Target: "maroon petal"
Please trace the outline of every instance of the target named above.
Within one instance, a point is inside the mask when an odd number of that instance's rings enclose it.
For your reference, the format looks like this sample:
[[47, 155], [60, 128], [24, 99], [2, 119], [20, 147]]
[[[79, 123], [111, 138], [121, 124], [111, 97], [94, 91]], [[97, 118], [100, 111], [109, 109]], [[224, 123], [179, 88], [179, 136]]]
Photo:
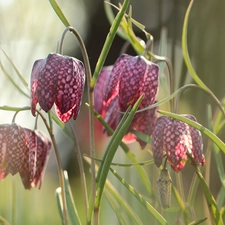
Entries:
[[124, 66], [126, 65], [127, 61], [134, 57], [126, 54], [122, 54], [117, 60], [114, 65], [108, 79], [107, 80], [105, 85], [104, 98], [105, 101], [108, 102], [110, 98], [116, 95], [117, 95], [118, 91], [117, 89], [118, 87], [118, 83], [121, 78], [121, 74], [123, 73]]
[[159, 167], [162, 163], [163, 157], [163, 138], [165, 126], [169, 121], [169, 117], [165, 116], [160, 116], [162, 117], [158, 117], [156, 121], [155, 128], [152, 135], [152, 150], [155, 164]]
[[140, 108], [144, 108], [154, 103], [155, 102], [158, 91], [158, 75], [159, 69], [158, 65], [151, 62], [147, 60], [142, 56], [141, 55], [141, 59], [146, 63], [146, 69], [142, 81], [143, 79], [140, 89], [140, 94], [144, 93], [145, 94], [144, 98], [141, 103]]
[[36, 187], [39, 182], [39, 188], [41, 188], [42, 181], [44, 173], [45, 166], [47, 162], [51, 147], [51, 143], [49, 139], [43, 134], [39, 131], [35, 130], [36, 131], [32, 131], [28, 129], [24, 129], [27, 135], [29, 148], [27, 152], [26, 151], [26, 156], [22, 166], [19, 172], [20, 173], [21, 179], [26, 189], [30, 189], [32, 187]]
[[[133, 129], [143, 133], [149, 136], [151, 136], [155, 127], [156, 122], [158, 114], [157, 109], [158, 111], [158, 107], [155, 107], [155, 108], [141, 112], [136, 114], [134, 119], [131, 124], [131, 129]], [[146, 145], [146, 142], [143, 141], [137, 138], [137, 140], [141, 146], [142, 150]]]
[[[108, 107], [106, 111], [105, 120], [112, 129], [115, 130], [121, 119], [123, 115], [122, 113], [118, 112], [119, 108], [118, 101], [118, 96], [115, 96], [113, 100], [111, 101], [109, 106]], [[106, 130], [103, 127], [104, 131]]]
[[[201, 133], [200, 131], [189, 125], [188, 126], [190, 130], [190, 133], [192, 144], [190, 147], [190, 153], [192, 156], [194, 160], [197, 165], [200, 164], [204, 161], [203, 148], [203, 143]], [[195, 117], [191, 115], [186, 115], [184, 116], [196, 122], [197, 121]]]
[[43, 60], [36, 60], [33, 66], [31, 76], [31, 111], [33, 115], [34, 116], [35, 116], [36, 110], [36, 106], [38, 102], [38, 99], [36, 91], [38, 85], [38, 81], [39, 71], [42, 66], [43, 68]]
[[59, 117], [62, 121], [66, 122], [73, 116], [74, 120], [77, 117], [80, 107], [82, 101], [82, 97], [84, 88], [85, 78], [84, 67], [81, 61], [71, 57], [63, 57], [61, 64], [60, 70], [58, 72], [58, 90], [56, 100], [55, 102], [58, 110], [57, 111]]
[[168, 160], [171, 164], [175, 166], [179, 164], [185, 157], [186, 159], [186, 154], [191, 137], [189, 132], [188, 125], [184, 123], [174, 119], [170, 118], [168, 123], [165, 126], [163, 137], [163, 147], [165, 151], [166, 149]]
[[98, 79], [95, 86], [94, 91], [94, 107], [97, 112], [102, 115], [103, 109], [104, 108], [103, 103], [103, 95], [105, 87], [106, 81], [108, 78], [112, 69], [112, 66], [106, 66], [108, 67], [103, 67], [98, 77]]
[[[39, 103], [42, 109], [47, 112], [51, 109], [54, 103], [56, 98], [57, 90], [58, 73], [60, 70], [62, 61], [62, 57], [60, 55], [53, 53], [52, 53], [47, 56], [47, 58], [41, 60], [37, 60], [34, 65], [32, 72], [32, 77], [36, 78], [31, 80], [32, 93], [34, 92], [33, 88], [34, 90], [36, 86], [36, 95]], [[35, 101], [32, 97], [31, 101]], [[31, 94], [33, 95], [31, 97], [35, 96], [35, 94]]]
[[20, 163], [23, 161], [24, 157], [24, 153], [28, 147], [26, 137], [23, 128], [22, 128], [18, 125], [14, 123], [13, 124], [7, 125], [1, 125], [0, 128], [0, 162], [1, 174], [0, 176], [4, 178], [8, 173], [11, 173], [12, 175], [16, 174], [19, 170], [22, 164]]
[[133, 105], [138, 99], [142, 93], [140, 92], [140, 88], [142, 85], [143, 79], [145, 72], [146, 68], [146, 64], [144, 60], [139, 56], [135, 57], [133, 57], [128, 60], [123, 69], [121, 73], [119, 84], [119, 104], [122, 110], [125, 111], [129, 105]]

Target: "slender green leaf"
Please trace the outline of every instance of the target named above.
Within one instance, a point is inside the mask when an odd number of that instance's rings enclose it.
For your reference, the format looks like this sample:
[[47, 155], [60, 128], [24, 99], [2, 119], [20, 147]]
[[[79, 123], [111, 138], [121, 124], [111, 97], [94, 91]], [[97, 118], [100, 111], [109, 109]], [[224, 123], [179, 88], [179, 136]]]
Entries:
[[61, 188], [59, 188], [61, 187], [57, 188], [55, 193], [56, 197], [57, 206], [58, 210], [61, 220], [62, 224], [64, 223], [63, 210], [62, 201], [62, 197]]
[[6, 219], [1, 216], [0, 217], [0, 221], [5, 225], [10, 225], [10, 224]]
[[[135, 220], [137, 224], [141, 224], [140, 220], [136, 214], [131, 207], [120, 194], [111, 183], [107, 178], [106, 183], [106, 189], [107, 191], [111, 196], [114, 199], [120, 204], [123, 209], [130, 217], [134, 222]], [[84, 157], [84, 158], [88, 163], [90, 166], [91, 162], [90, 158]], [[97, 164], [95, 164], [95, 168], [97, 172], [99, 168]]]
[[148, 210], [151, 214], [159, 223], [160, 224], [164, 225], [165, 224], [169, 224], [160, 214], [149, 202], [145, 200], [143, 196], [136, 191], [132, 186], [125, 181], [125, 179], [120, 176], [114, 169], [110, 168], [110, 170], [115, 176], [127, 189], [144, 207]]
[[120, 144], [122, 139], [126, 133], [139, 106], [144, 96], [143, 94], [134, 105], [128, 116], [127, 115], [129, 111], [126, 112], [121, 120], [110, 141], [107, 147], [104, 158], [105, 158], [102, 164], [100, 165], [99, 170], [97, 176], [97, 193], [95, 201], [95, 207], [99, 206], [104, 187], [105, 183], [111, 163], [118, 147]]
[[[131, 167], [144, 166], [149, 165], [154, 163], [154, 162], [153, 158], [152, 160], [150, 160], [134, 163], [125, 163], [127, 164], [123, 163], [120, 163], [112, 162], [111, 165], [121, 167]], [[87, 157], [96, 161], [97, 162], [103, 162], [103, 160], [95, 158], [89, 156], [84, 154], [84, 157]]]
[[133, 133], [135, 135], [141, 140], [149, 144], [152, 144], [152, 140], [150, 136], [136, 130], [132, 130], [131, 133]]
[[104, 63], [109, 51], [115, 36], [118, 28], [127, 8], [130, 1], [129, 0], [125, 0], [120, 10], [116, 16], [112, 24], [103, 47], [101, 53], [97, 62], [96, 66], [91, 83], [91, 87], [93, 88], [94, 87], [101, 69]]
[[3, 72], [6, 77], [18, 91], [22, 94], [28, 98], [30, 98], [30, 95], [24, 92], [20, 87], [13, 79], [9, 74], [4, 67], [0, 61], [0, 66]]
[[187, 208], [177, 189], [173, 186], [172, 185], [172, 190], [175, 197], [180, 207], [180, 208], [182, 211], [185, 217], [186, 223], [188, 223], [190, 219], [189, 217]]
[[199, 185], [199, 179], [197, 179], [197, 175], [194, 175], [192, 179], [191, 184], [189, 190], [187, 201], [191, 207], [193, 205], [194, 203], [194, 202], [196, 199], [197, 190]]
[[[213, 143], [212, 146], [214, 157], [216, 162], [215, 166], [216, 165], [222, 185], [223, 190], [225, 193], [225, 176], [223, 163], [221, 155], [221, 153], [218, 147]], [[207, 115], [208, 125], [210, 130], [215, 133], [214, 130], [214, 128], [212, 122], [213, 122], [212, 113], [211, 113], [212, 111], [210, 106], [208, 106], [208, 111]], [[221, 192], [219, 192], [219, 196], [218, 194], [217, 199], [221, 202], [223, 199], [224, 201], [224, 194], [221, 194]]]
[[187, 225], [197, 225], [202, 223], [208, 219], [206, 218], [205, 218], [195, 221], [192, 222]]
[[49, 0], [50, 3], [52, 7], [62, 22], [66, 27], [70, 26], [70, 24], [64, 15], [62, 11], [59, 6], [55, 0]]
[[134, 210], [132, 208], [127, 202], [119, 193], [111, 183], [107, 180], [106, 183], [106, 188], [105, 192], [107, 193], [107, 197], [111, 197], [110, 198], [115, 200], [120, 207], [122, 209], [126, 212], [129, 218], [136, 224], [141, 225], [142, 223], [140, 219], [136, 214]]
[[175, 119], [179, 120], [188, 124], [194, 127], [210, 138], [225, 154], [225, 145], [223, 141], [212, 132], [208, 129], [200, 124], [189, 119], [180, 115], [164, 111], [159, 110], [159, 113], [169, 116]]
[[64, 171], [64, 175], [65, 191], [66, 197], [67, 207], [71, 222], [72, 222], [72, 225], [81, 225], [81, 223], [75, 204], [73, 198], [72, 192], [70, 187], [68, 175], [66, 171]]
[[199, 169], [197, 169], [196, 172], [202, 186], [204, 193], [205, 196], [208, 204], [208, 207], [214, 220], [215, 224], [219, 225], [223, 225], [223, 221], [219, 211], [218, 207], [214, 198], [210, 191], [208, 186], [205, 181]]
[[187, 38], [187, 34], [188, 24], [189, 16], [194, 0], [191, 0], [188, 8], [187, 9], [184, 20], [182, 35], [182, 48], [184, 60], [189, 71], [195, 81], [198, 85], [204, 89], [209, 90], [207, 86], [203, 83], [196, 73], [194, 69], [190, 60], [189, 54], [188, 51]]
[[[142, 166], [137, 166], [136, 168], [138, 173], [139, 173], [141, 179], [145, 185], [145, 186], [148, 191], [150, 195], [151, 196], [155, 195], [154, 194], [152, 190], [152, 186], [149, 179], [147, 174], [146, 173], [146, 172]], [[130, 150], [124, 142], [121, 142], [120, 145], [123, 150], [131, 161], [134, 163], [139, 163], [136, 157]], [[112, 135], [114, 131], [104, 120], [94, 109], [94, 113], [96, 117], [102, 124], [104, 126], [108, 133]], [[88, 106], [87, 103], [86, 105]]]
[[1, 47], [0, 45], [0, 47], [1, 49], [4, 54], [14, 69], [18, 76], [21, 81], [27, 90], [30, 91], [28, 85], [27, 81], [25, 79], [18, 69], [15, 65], [12, 60]]
[[225, 201], [225, 193], [224, 186], [221, 186], [218, 194], [216, 200], [218, 207], [219, 208], [223, 207], [225, 204], [224, 205]]

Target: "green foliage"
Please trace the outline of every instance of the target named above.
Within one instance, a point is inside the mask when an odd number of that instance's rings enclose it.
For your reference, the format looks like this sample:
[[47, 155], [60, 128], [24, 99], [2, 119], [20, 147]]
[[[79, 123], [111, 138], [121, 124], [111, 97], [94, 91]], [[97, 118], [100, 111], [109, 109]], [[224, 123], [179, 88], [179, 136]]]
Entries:
[[[135, 104], [125, 112], [115, 132], [94, 109], [92, 104], [86, 103], [87, 108], [104, 127], [107, 132], [112, 135], [101, 159], [91, 154], [83, 159], [91, 166], [92, 182], [87, 182], [89, 186], [88, 191], [81, 190], [83, 196], [88, 196], [89, 202], [85, 212], [81, 212], [78, 208], [85, 203], [76, 202], [76, 192], [72, 193], [74, 186], [70, 184], [67, 172], [63, 172], [59, 157], [53, 129], [56, 124], [71, 142], [77, 145], [71, 132], [64, 123], [59, 120], [55, 113], [51, 110], [48, 122], [40, 111], [37, 112], [42, 119], [52, 139], [57, 161], [60, 184], [60, 188], [55, 189], [56, 203], [61, 223], [66, 225], [101, 224], [100, 216], [108, 213], [102, 205], [105, 198], [110, 206], [110, 215], [113, 214], [118, 221], [113, 224], [162, 224], [173, 224], [178, 223], [191, 225], [202, 224], [206, 221], [210, 224], [224, 225], [225, 211], [224, 205], [225, 199], [225, 178], [223, 158], [225, 153], [225, 144], [219, 136], [223, 131], [225, 115], [224, 107], [225, 100], [220, 101], [198, 76], [191, 61], [188, 50], [188, 23], [194, 0], [191, 0], [187, 9], [184, 20], [182, 34], [182, 51], [185, 64], [191, 76], [196, 84], [187, 84], [174, 91], [173, 69], [170, 61], [162, 55], [166, 54], [167, 46], [167, 33], [164, 28], [161, 33], [159, 56], [153, 53], [151, 48], [146, 51], [146, 58], [159, 63], [161, 72], [160, 78], [163, 97], [156, 103], [142, 110], [137, 110], [144, 96], [141, 96]], [[156, 192], [156, 184], [159, 171], [154, 165], [151, 150], [144, 160], [139, 158], [136, 152], [123, 142], [123, 137], [127, 132], [134, 116], [142, 111], [156, 107], [160, 107], [159, 113], [191, 125], [205, 135], [206, 140], [206, 166], [201, 169], [192, 163], [191, 171], [195, 172], [191, 178], [190, 185], [184, 188], [185, 178], [183, 179], [173, 171], [169, 171], [173, 180], [172, 185], [172, 195], [171, 208], [165, 210], [160, 205]], [[125, 0], [122, 5], [116, 7], [107, 1], [104, 6], [111, 25], [93, 74], [89, 80], [89, 101], [93, 96], [93, 89], [115, 38], [117, 34], [129, 43], [138, 54], [144, 54], [145, 47], [135, 33], [133, 26], [137, 27], [146, 37], [145, 43], [152, 40], [152, 35], [145, 30], [145, 26], [132, 18], [132, 8], [126, 13], [130, 0]], [[217, 108], [212, 116], [213, 111], [209, 105], [207, 112], [207, 125], [202, 125], [176, 113], [182, 94], [186, 89], [201, 90], [216, 103]], [[22, 83], [18, 84], [0, 61], [0, 66], [3, 73], [16, 90], [23, 96], [30, 98], [28, 84], [19, 70], [5, 51], [1, 47], [1, 50]], [[210, 189], [208, 177], [213, 176], [210, 172], [211, 157], [216, 161], [215, 166], [219, 176], [219, 190], [217, 194], [213, 193]], [[49, 0], [52, 7], [66, 28], [71, 25], [55, 0]], [[15, 112], [15, 116], [22, 111], [30, 110], [30, 107], [0, 106], [0, 110]], [[151, 137], [137, 131], [130, 131], [136, 136], [147, 143], [150, 150], [152, 142]], [[120, 148], [129, 162], [115, 163], [114, 159]], [[0, 219], [1, 224], [9, 225], [6, 212]], [[123, 174], [114, 169], [115, 165], [119, 169], [129, 170], [128, 174]], [[80, 175], [86, 183], [88, 174], [81, 172]], [[170, 109], [163, 110], [164, 104], [170, 102]], [[115, 18], [111, 7], [115, 7], [118, 12]], [[141, 212], [134, 209], [136, 204], [142, 207]], [[169, 80], [163, 71], [168, 68]], [[125, 195], [120, 190], [121, 186], [126, 190]], [[198, 208], [204, 208], [204, 213], [199, 212]], [[134, 176], [135, 182], [131, 181]], [[209, 172], [204, 174], [204, 170]], [[202, 195], [198, 196], [199, 191]]]

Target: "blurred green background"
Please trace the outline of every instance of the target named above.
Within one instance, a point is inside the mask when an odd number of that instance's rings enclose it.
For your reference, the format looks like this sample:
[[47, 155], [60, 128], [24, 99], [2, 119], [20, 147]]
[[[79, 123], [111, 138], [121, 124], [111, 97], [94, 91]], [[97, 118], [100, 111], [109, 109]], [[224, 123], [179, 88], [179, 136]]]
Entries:
[[[56, 51], [59, 40], [64, 29], [63, 25], [54, 12], [48, 0], [0, 0], [0, 45], [10, 57], [29, 83], [33, 62], [37, 59], [46, 57], [48, 53]], [[195, 1], [191, 12], [188, 33], [188, 43], [190, 56], [197, 73], [202, 80], [215, 94], [220, 99], [224, 97], [225, 49], [225, 29], [224, 25], [225, 17], [225, 1], [219, 0], [205, 0], [203, 1]], [[52, 152], [47, 168], [42, 189], [24, 190], [18, 175], [14, 177], [9, 176], [4, 180], [0, 182], [0, 215], [6, 218], [10, 223], [19, 224], [61, 224], [56, 205], [55, 190], [59, 186], [54, 154]], [[154, 36], [155, 46], [155, 53], [157, 54], [159, 41], [162, 27], [167, 27], [167, 56], [172, 62], [174, 70], [176, 89], [185, 84], [193, 81], [187, 71], [182, 58], [181, 43], [182, 28], [184, 15], [190, 0], [131, 0], [130, 3], [133, 7], [133, 18], [146, 26], [146, 30]], [[88, 0], [57, 0], [59, 5], [71, 24], [79, 31], [86, 45], [92, 69], [94, 69], [99, 55], [110, 26], [105, 14], [103, 0], [92, 1]], [[76, 203], [79, 212], [83, 213], [83, 208], [80, 188], [79, 175], [75, 154], [73, 150], [72, 143], [56, 125], [55, 127], [56, 135], [63, 163], [64, 169], [68, 170]], [[200, 123], [206, 126], [206, 107], [209, 102], [215, 110], [215, 106], [206, 94], [198, 90], [187, 90], [182, 97], [179, 109], [179, 113], [192, 113]], [[21, 107], [29, 105], [29, 99], [23, 96], [16, 90], [12, 86], [0, 69], [0, 86], [1, 90], [0, 99], [0, 106], [5, 105]], [[89, 150], [87, 109], [83, 106], [78, 120], [74, 124], [82, 151], [87, 154]], [[75, 39], [72, 35], [67, 35], [64, 44], [64, 54], [74, 56], [81, 59], [81, 53]], [[106, 60], [106, 65], [113, 64], [120, 53], [124, 40], [117, 36]], [[29, 112], [23, 112], [17, 117], [16, 122], [25, 127], [34, 128], [34, 119]], [[115, 216], [110, 214], [112, 210], [105, 200], [105, 211], [101, 215], [101, 224], [116, 225]], [[101, 132], [101, 127], [97, 125], [96, 139], [98, 155], [100, 157], [108, 140]], [[217, 194], [220, 184], [217, 172], [214, 168], [212, 160], [210, 187], [213, 194]], [[130, 173], [133, 169], [118, 169], [120, 173], [127, 177], [133, 185], [138, 185], [136, 173]], [[15, 72], [3, 53], [0, 51], [0, 59], [6, 70], [17, 80]], [[138, 143], [133, 143], [131, 147], [141, 161], [149, 158], [149, 154], [138, 149]], [[0, 111], [0, 123], [11, 123], [13, 113]], [[188, 186], [193, 173], [192, 167], [188, 166], [182, 172], [185, 182]], [[143, 215], [143, 220], [147, 222], [151, 219], [141, 210], [141, 206], [137, 205], [129, 195], [127, 197], [132, 203]], [[119, 151], [114, 160], [126, 161], [126, 158], [121, 156]], [[150, 175], [156, 167], [152, 165], [145, 168]], [[143, 33], [136, 29], [137, 36], [144, 38]], [[126, 191], [120, 186], [118, 188], [126, 195]], [[39, 128], [46, 132], [41, 122]], [[87, 176], [90, 174], [86, 165]], [[151, 181], [155, 183], [154, 179], [150, 176]], [[134, 54], [131, 48], [129, 54]], [[12, 214], [16, 215], [13, 221]], [[117, 4], [118, 0], [111, 2]]]

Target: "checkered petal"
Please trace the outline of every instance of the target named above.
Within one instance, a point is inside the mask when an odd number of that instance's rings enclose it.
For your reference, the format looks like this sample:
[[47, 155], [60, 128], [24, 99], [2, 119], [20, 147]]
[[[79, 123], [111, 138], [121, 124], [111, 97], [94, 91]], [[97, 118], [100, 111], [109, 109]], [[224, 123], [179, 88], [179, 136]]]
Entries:
[[85, 79], [84, 67], [82, 62], [72, 57], [64, 56], [55, 53], [51, 53], [45, 59], [37, 60], [34, 64], [32, 71], [31, 78], [31, 102], [32, 114], [35, 115], [36, 107], [38, 101], [42, 109], [47, 112], [51, 109], [54, 103], [56, 104], [56, 112], [59, 117], [63, 122], [67, 122], [71, 117], [76, 118], [79, 112], [80, 107], [83, 94]]
[[110, 73], [108, 78], [106, 82], [104, 94], [104, 99], [106, 103], [107, 101], [108, 103], [109, 99], [118, 94], [118, 84], [121, 78], [122, 75], [123, 77], [123, 71], [126, 64], [129, 60], [133, 58], [134, 57], [126, 54], [122, 54], [116, 61], [114, 65], [113, 66], [111, 73]]
[[103, 67], [98, 77], [98, 79], [94, 88], [94, 107], [97, 112], [102, 115], [104, 114], [104, 107], [103, 98], [104, 92], [106, 81], [109, 77], [110, 73], [112, 69], [112, 66], [105, 66], [107, 67]]
[[[155, 107], [155, 108], [141, 112], [136, 114], [133, 121], [132, 121], [130, 129], [136, 130], [145, 134], [149, 136], [151, 136], [155, 127], [156, 122], [158, 115], [158, 111], [157, 113], [158, 107]], [[142, 149], [146, 146], [146, 142], [143, 141], [138, 138], [137, 139]]]
[[126, 63], [121, 74], [119, 85], [119, 103], [122, 110], [125, 111], [129, 105], [133, 105], [138, 99], [142, 94], [146, 94], [141, 104], [141, 108], [147, 107], [155, 102], [156, 97], [158, 90], [158, 66], [147, 60], [142, 56], [137, 56], [129, 59]]
[[[192, 146], [191, 144], [189, 152], [192, 157], [197, 165], [202, 164], [204, 164], [205, 160], [203, 153], [203, 143], [201, 133], [200, 131], [189, 125], [188, 125], [190, 132], [191, 139], [192, 141]], [[185, 115], [185, 117], [186, 117], [196, 122], [197, 122], [196, 118], [194, 116], [190, 115]]]
[[184, 123], [174, 119], [170, 118], [169, 123], [165, 124], [165, 127], [163, 137], [163, 148], [166, 150], [167, 154], [168, 160], [171, 164], [175, 166], [179, 164], [183, 159], [186, 159], [186, 154], [188, 147], [189, 143], [191, 140], [190, 131], [189, 133], [188, 125]]
[[39, 183], [39, 188], [41, 188], [42, 181], [46, 164], [47, 163], [50, 152], [51, 147], [51, 143], [49, 139], [42, 133], [39, 131], [35, 130], [33, 131], [28, 129], [24, 129], [26, 133], [28, 140], [28, 145], [29, 147], [25, 154], [26, 154], [26, 156], [23, 165], [20, 170], [19, 172], [21, 177], [21, 179], [26, 189], [30, 189], [32, 187], [36, 187]]
[[152, 150], [155, 164], [159, 167], [162, 163], [163, 157], [163, 138], [164, 130], [166, 125], [169, 121], [169, 117], [165, 116], [160, 116], [162, 117], [158, 117], [156, 121], [155, 128], [152, 135]]
[[24, 153], [28, 147], [26, 138], [25, 133], [22, 127], [21, 127], [15, 123], [11, 124], [0, 125], [0, 177], [3, 179], [9, 172], [13, 175], [17, 173], [21, 167], [21, 163], [24, 159]]

